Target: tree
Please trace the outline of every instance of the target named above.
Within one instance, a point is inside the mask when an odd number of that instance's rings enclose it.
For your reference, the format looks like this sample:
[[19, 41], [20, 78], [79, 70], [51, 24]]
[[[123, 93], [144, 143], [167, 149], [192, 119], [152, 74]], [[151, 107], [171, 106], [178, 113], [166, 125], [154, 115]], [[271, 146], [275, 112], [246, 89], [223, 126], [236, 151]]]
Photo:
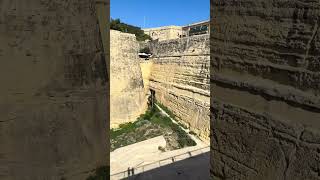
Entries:
[[111, 19], [110, 28], [110, 29], [117, 30], [122, 32], [134, 34], [136, 35], [136, 39], [139, 41], [152, 40], [152, 39], [149, 35], [145, 34], [143, 30], [142, 31], [140, 27], [133, 26], [122, 22], [121, 23], [120, 19]]

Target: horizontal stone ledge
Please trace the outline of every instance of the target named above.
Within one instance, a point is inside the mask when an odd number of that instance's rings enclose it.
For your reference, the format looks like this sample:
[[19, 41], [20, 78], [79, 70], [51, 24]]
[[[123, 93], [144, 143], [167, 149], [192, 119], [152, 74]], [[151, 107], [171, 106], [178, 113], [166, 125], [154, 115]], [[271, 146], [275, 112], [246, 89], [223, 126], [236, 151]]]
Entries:
[[240, 89], [248, 92], [253, 91], [261, 96], [266, 95], [271, 98], [290, 102], [295, 104], [303, 108], [307, 108], [309, 110], [316, 112], [320, 112], [320, 97], [318, 97], [290, 86], [283, 85], [261, 78], [257, 77], [253, 78], [248, 76], [244, 76], [230, 77], [230, 76], [217, 73], [213, 73], [215, 74], [210, 78], [216, 85], [223, 84], [230, 87], [234, 89]]
[[186, 93], [178, 92], [173, 90], [169, 90], [163, 87], [156, 86], [152, 86], [151, 84], [150, 89], [161, 92], [161, 93], [165, 93], [178, 97], [186, 99], [189, 99], [193, 101], [200, 106], [207, 107], [209, 108], [210, 104], [210, 97], [208, 96], [204, 96], [204, 98], [207, 98], [207, 101], [201, 100], [203, 99], [199, 99], [195, 97], [186, 95]]
[[[316, 128], [312, 126], [306, 126], [301, 123], [297, 122], [291, 122], [285, 119], [281, 119], [277, 118], [273, 115], [266, 113], [261, 113], [252, 111], [245, 108], [241, 107], [231, 104], [227, 104], [218, 100], [214, 100], [211, 105], [212, 111], [211, 113], [223, 114], [227, 113], [233, 115], [233, 122], [229, 121], [226, 121], [228, 123], [241, 123], [247, 126], [261, 130], [267, 132], [271, 136], [287, 141], [302, 145], [307, 146], [314, 148], [320, 148], [320, 134]], [[224, 121], [224, 118], [215, 119], [212, 121]], [[212, 127], [213, 131], [217, 127]]]
[[158, 58], [171, 57], [176, 57], [191, 56], [210, 56], [210, 53], [206, 53], [202, 54], [186, 54], [172, 55], [166, 55], [154, 56], [153, 58], [149, 58], [152, 59]]
[[[232, 51], [236, 48], [238, 49], [236, 50], [241, 50], [252, 51], [254, 48], [255, 52], [252, 54], [257, 54], [261, 51], [265, 53], [265, 54], [270, 53], [273, 55], [279, 56], [294, 56], [294, 57], [303, 59], [305, 57], [305, 53], [306, 49], [294, 49], [286, 44], [284, 40], [282, 41], [277, 42], [273, 44], [262, 40], [260, 41], [249, 41], [248, 39], [242, 38], [238, 38], [240, 39], [233, 39], [232, 41], [228, 42], [228, 46], [222, 48], [224, 48], [224, 52], [229, 51], [227, 50]], [[216, 37], [211, 38], [213, 39], [214, 44], [223, 44], [224, 42], [224, 38]], [[219, 51], [222, 47], [217, 47], [219, 48], [212, 48], [211, 50], [212, 54], [219, 54], [220, 51]], [[309, 39], [312, 35], [312, 33], [310, 30], [310, 36], [306, 36], [305, 38]], [[307, 55], [312, 57], [312, 54]], [[316, 55], [318, 53], [312, 53]]]
[[[307, 73], [305, 74], [315, 75], [319, 75], [320, 77], [320, 72], [316, 72], [308, 70], [304, 68], [288, 66], [289, 65], [284, 65], [276, 64], [269, 62], [261, 61], [243, 60], [241, 60], [234, 58], [226, 56], [224, 56], [214, 55], [213, 58], [216, 57], [220, 58], [222, 57], [227, 58], [228, 61], [235, 63], [250, 64], [254, 66], [261, 66], [268, 67], [281, 70], [292, 72]], [[216, 62], [216, 60], [213, 60], [212, 63]]]
[[150, 80], [149, 86], [152, 87], [153, 87], [152, 83], [158, 83], [162, 85], [156, 85], [159, 86], [171, 86], [179, 89], [188, 91], [190, 92], [199, 94], [205, 96], [210, 97], [210, 91], [206, 91], [195, 87], [189, 86], [182, 86], [175, 83], [168, 83], [161, 81], [159, 81], [151, 79]]

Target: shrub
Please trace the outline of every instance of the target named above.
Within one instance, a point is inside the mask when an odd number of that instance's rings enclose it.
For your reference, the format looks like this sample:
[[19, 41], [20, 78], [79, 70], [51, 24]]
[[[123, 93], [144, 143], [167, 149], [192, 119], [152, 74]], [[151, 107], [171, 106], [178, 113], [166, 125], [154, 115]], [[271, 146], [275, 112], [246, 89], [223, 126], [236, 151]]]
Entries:
[[161, 152], [165, 152], [165, 148], [161, 146], [158, 146], [158, 150], [163, 151]]
[[185, 129], [189, 128], [185, 125], [179, 122], [178, 123], [179, 125]]
[[136, 39], [139, 41], [152, 40], [152, 39], [149, 35], [145, 34], [143, 30], [142, 31], [140, 27], [133, 26], [122, 22], [121, 23], [120, 19], [111, 19], [110, 28], [110, 29], [117, 30], [122, 32], [134, 34], [136, 35]]
[[168, 114], [171, 118], [175, 118], [175, 115], [165, 106], [159, 102], [156, 102], [156, 104]]

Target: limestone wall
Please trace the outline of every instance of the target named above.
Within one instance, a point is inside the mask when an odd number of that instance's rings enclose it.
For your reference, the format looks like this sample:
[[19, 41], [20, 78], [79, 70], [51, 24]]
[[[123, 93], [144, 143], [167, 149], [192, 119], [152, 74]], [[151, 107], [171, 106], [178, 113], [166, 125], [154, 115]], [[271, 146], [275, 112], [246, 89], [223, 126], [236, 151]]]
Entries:
[[151, 72], [149, 85], [151, 89], [155, 90], [156, 99], [169, 108], [177, 117], [182, 123], [188, 125], [192, 131], [196, 132], [203, 140], [209, 141], [209, 109], [210, 105], [209, 78], [209, 35], [202, 35], [189, 38], [185, 38], [173, 40], [162, 41], [152, 44], [151, 47], [155, 57], [152, 59], [153, 63]]
[[[107, 107], [108, 82], [106, 62], [103, 56], [103, 51], [95, 7], [95, 0], [72, 0], [66, 1], [58, 0], [54, 1], [48, 0], [36, 1], [2, 0], [0, 4], [0, 135], [0, 180], [60, 180], [64, 178], [68, 180], [85, 180], [94, 169], [108, 164], [107, 135], [108, 112]], [[107, 11], [109, 3], [104, 10], [107, 20]]]
[[258, 0], [236, 1], [218, 0], [220, 1], [211, 1], [212, 27], [215, 31], [211, 31], [211, 67], [212, 97], [211, 102], [212, 114], [211, 131], [212, 175], [217, 179], [243, 179], [248, 180], [263, 179], [285, 179], [289, 180], [308, 179], [312, 180], [319, 179], [320, 167], [320, 59], [319, 2], [312, 1], [280, 0], [272, 1]]
[[127, 122], [135, 121], [137, 117], [141, 114], [146, 110], [147, 102], [147, 97], [144, 90], [143, 79], [138, 57], [139, 45], [134, 34], [123, 33], [119, 31], [111, 30], [110, 35], [110, 54], [111, 58], [110, 69], [110, 109], [111, 127], [116, 127], [120, 124]]
[[140, 66], [142, 74], [144, 87], [145, 90], [145, 94], [150, 94], [149, 90], [150, 78], [152, 72], [153, 62], [152, 60], [143, 60], [141, 61], [140, 62]]
[[147, 34], [152, 37], [153, 40], [157, 40], [158, 39], [160, 41], [174, 39], [176, 39], [180, 37], [181, 34], [182, 36], [182, 27], [178, 26], [165, 26], [163, 27], [153, 28], [143, 29], [145, 34]]

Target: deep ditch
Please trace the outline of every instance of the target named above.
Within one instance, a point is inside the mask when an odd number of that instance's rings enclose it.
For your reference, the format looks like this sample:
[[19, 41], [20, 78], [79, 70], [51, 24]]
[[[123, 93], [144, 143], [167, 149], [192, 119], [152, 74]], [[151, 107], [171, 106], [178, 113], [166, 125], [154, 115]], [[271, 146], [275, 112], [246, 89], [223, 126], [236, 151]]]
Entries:
[[137, 117], [137, 121], [123, 124], [120, 125], [119, 128], [110, 130], [111, 144], [111, 151], [132, 144], [146, 140], [154, 137], [163, 135], [166, 141], [166, 147], [157, 147], [162, 151], [169, 151], [179, 149], [190, 146], [195, 146], [197, 144], [193, 135], [189, 134], [189, 131], [182, 127], [174, 118], [170, 116], [171, 112], [166, 108], [162, 109], [163, 105], [154, 102], [154, 105], [149, 107], [147, 111], [138, 118]]

